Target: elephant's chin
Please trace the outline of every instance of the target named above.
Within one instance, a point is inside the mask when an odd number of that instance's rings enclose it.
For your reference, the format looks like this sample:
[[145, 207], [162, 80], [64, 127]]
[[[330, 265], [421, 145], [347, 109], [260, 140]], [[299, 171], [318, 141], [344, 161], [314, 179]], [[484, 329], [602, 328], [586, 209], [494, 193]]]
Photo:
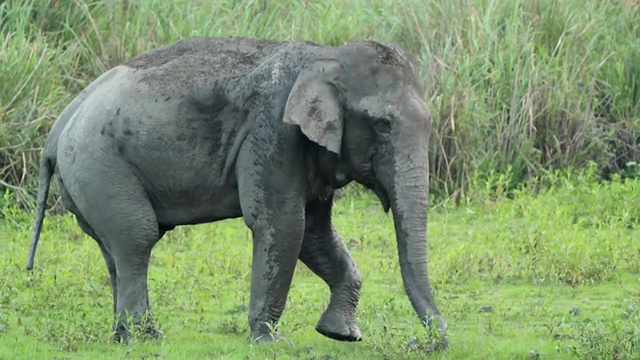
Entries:
[[371, 175], [364, 178], [357, 179], [357, 181], [366, 188], [373, 191], [379, 199], [385, 213], [389, 212], [391, 206], [390, 199], [387, 192], [375, 175], [375, 170], [371, 168]]
[[379, 199], [382, 205], [385, 212], [386, 213], [388, 213], [390, 209], [390, 202], [389, 197], [383, 187], [377, 184], [372, 187], [372, 189]]

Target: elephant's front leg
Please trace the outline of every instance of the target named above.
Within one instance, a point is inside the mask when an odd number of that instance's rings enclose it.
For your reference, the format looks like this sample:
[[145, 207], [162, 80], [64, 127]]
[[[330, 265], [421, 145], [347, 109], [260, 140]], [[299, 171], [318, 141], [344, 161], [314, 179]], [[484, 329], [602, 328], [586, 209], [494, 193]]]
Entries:
[[304, 232], [304, 210], [303, 201], [297, 191], [288, 191], [284, 189], [276, 191], [265, 191], [270, 185], [264, 183], [256, 184], [252, 175], [248, 180], [240, 180], [240, 198], [244, 220], [253, 233], [253, 250], [250, 303], [249, 307], [250, 341], [273, 341], [274, 337], [273, 327], [282, 315], [291, 283], [297, 259], [299, 254]]
[[302, 208], [296, 210], [292, 209], [285, 211], [281, 209], [265, 209], [256, 210], [263, 215], [253, 220], [250, 226], [253, 233], [253, 256], [251, 280], [251, 291], [249, 311], [249, 320], [251, 331], [250, 340], [263, 341], [272, 341], [276, 335], [273, 331], [273, 327], [280, 318], [283, 312], [290, 287], [303, 236], [303, 212]]
[[317, 331], [326, 336], [341, 341], [361, 341], [361, 334], [356, 319], [356, 308], [359, 300], [362, 278], [357, 266], [331, 223], [331, 216], [332, 198], [325, 201], [315, 201], [308, 204], [306, 208], [306, 224], [304, 240], [299, 257], [310, 269], [327, 283], [331, 290], [331, 300], [316, 327]]

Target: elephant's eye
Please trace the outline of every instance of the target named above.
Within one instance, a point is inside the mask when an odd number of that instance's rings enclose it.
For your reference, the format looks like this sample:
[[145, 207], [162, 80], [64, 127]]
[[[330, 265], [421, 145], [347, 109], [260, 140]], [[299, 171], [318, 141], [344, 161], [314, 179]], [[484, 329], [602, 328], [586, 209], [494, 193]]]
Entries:
[[391, 123], [392, 125], [391, 118], [388, 116], [381, 116], [383, 117], [376, 118], [374, 121], [374, 128], [376, 132], [380, 135], [387, 135], [390, 133], [391, 129]]

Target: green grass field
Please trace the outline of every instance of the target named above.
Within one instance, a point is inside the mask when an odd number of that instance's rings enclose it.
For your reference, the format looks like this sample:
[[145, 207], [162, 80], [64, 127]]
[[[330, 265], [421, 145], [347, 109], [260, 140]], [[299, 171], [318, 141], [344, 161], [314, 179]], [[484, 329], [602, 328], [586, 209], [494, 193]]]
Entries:
[[[301, 263], [297, 268], [286, 309], [278, 328], [293, 344], [247, 345], [250, 261], [250, 233], [240, 219], [199, 226], [181, 227], [170, 233], [155, 247], [150, 272], [150, 296], [158, 322], [166, 336], [161, 340], [135, 340], [128, 347], [111, 343], [110, 323], [112, 304], [107, 272], [97, 246], [77, 228], [71, 215], [47, 217], [34, 272], [24, 270], [30, 235], [31, 214], [13, 208], [3, 209], [10, 217], [0, 227], [0, 270], [0, 359], [73, 359], [77, 358], [176, 359], [194, 358], [267, 359], [422, 359], [431, 349], [426, 330], [421, 327], [404, 292], [398, 267], [392, 222], [372, 195], [351, 190], [349, 195], [338, 200], [334, 209], [335, 223], [365, 276], [358, 316], [364, 338], [361, 343], [339, 343], [315, 333], [314, 326], [328, 301], [329, 289]], [[431, 355], [435, 359], [512, 359], [603, 358], [632, 359], [640, 357], [640, 206], [640, 181], [593, 182], [590, 176], [564, 175], [550, 182], [550, 190], [514, 192], [512, 200], [486, 193], [455, 207], [447, 203], [433, 204], [429, 225], [429, 266], [439, 305], [449, 323], [451, 346], [447, 352]]]

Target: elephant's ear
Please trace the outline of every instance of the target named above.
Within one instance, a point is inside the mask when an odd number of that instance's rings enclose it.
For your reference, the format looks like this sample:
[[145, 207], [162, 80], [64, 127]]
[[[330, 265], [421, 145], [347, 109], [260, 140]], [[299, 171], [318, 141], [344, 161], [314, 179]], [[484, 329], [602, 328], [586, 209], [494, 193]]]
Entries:
[[283, 119], [284, 123], [299, 125], [304, 135], [312, 141], [326, 148], [333, 153], [340, 154], [343, 131], [343, 111], [339, 92], [337, 79], [342, 71], [342, 64], [336, 60], [318, 60], [301, 71], [290, 93], [285, 107]]

